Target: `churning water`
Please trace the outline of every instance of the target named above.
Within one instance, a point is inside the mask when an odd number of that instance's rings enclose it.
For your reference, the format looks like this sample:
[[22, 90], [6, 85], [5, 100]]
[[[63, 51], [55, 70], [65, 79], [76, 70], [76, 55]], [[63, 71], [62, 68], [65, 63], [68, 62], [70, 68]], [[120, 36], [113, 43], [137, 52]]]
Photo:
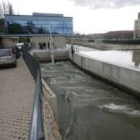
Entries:
[[41, 70], [43, 78], [57, 96], [58, 109], [59, 113], [60, 125], [60, 132], [62, 136], [63, 140], [140, 140], [140, 101], [134, 97], [111, 86], [86, 74], [72, 65], [70, 62], [59, 62], [54, 65], [50, 64], [41, 64]]

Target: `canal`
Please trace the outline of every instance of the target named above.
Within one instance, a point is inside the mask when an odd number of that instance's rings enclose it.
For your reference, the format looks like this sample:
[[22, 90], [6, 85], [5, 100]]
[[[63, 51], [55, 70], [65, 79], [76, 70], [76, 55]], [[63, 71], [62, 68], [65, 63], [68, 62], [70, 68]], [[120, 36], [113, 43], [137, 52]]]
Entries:
[[70, 63], [71, 62], [59, 62], [54, 65], [50, 64], [41, 64], [41, 72], [43, 78], [52, 90], [57, 96], [57, 100], [59, 116], [60, 132], [62, 136], [63, 140], [140, 140], [140, 103], [139, 99], [135, 98], [135, 97], [109, 85], [95, 78], [90, 76], [77, 68]]
[[[126, 67], [136, 69], [138, 70], [140, 67], [140, 50], [110, 50], [102, 51], [95, 49], [87, 47], [76, 45], [73, 46], [76, 48], [78, 48], [79, 53], [86, 56], [87, 57], [88, 57], [104, 62], [104, 61], [108, 63], [116, 64], [121, 65], [124, 67]], [[70, 48], [71, 46], [71, 44], [67, 44], [67, 48]]]
[[140, 68], [140, 50], [118, 50], [120, 51], [116, 50], [116, 51], [114, 50], [112, 51], [90, 51], [86, 52], [84, 51], [80, 51], [80, 53], [87, 56], [88, 57], [92, 57], [90, 58], [101, 60], [99, 61], [104, 61], [109, 63], [122, 65], [123, 67], [127, 67], [131, 68], [138, 69]]

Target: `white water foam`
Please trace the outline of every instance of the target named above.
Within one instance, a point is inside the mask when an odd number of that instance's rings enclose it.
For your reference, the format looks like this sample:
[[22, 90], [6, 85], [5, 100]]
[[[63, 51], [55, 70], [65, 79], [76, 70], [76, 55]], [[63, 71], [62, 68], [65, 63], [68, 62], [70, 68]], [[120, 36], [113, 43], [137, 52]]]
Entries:
[[138, 110], [136, 110], [131, 107], [127, 105], [117, 105], [113, 103], [110, 103], [110, 104], [99, 106], [99, 108], [105, 109], [109, 109], [107, 110], [112, 111], [118, 113], [122, 113], [135, 116], [140, 116], [140, 111]]
[[63, 83], [67, 81], [66, 77], [55, 77], [57, 78], [52, 78], [51, 82], [49, 83], [52, 84], [59, 84]]

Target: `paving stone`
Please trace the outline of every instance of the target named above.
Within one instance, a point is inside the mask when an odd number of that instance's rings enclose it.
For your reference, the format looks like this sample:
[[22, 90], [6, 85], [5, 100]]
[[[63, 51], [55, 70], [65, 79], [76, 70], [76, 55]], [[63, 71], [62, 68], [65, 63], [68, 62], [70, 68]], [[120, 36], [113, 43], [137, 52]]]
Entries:
[[24, 140], [28, 139], [30, 124], [32, 108], [34, 99], [35, 87], [35, 83], [27, 67], [22, 58], [21, 57], [18, 61], [17, 66], [16, 68], [4, 68], [0, 69], [0, 140]]

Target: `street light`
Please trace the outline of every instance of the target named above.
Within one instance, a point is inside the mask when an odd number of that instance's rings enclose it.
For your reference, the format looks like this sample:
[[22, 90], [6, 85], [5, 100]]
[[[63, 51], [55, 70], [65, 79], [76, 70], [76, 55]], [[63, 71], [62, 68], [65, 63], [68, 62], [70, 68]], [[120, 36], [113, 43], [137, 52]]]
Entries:
[[50, 24], [49, 26], [49, 32], [50, 42], [49, 40], [50, 44], [50, 46], [51, 52], [50, 50], [51, 54], [51, 60], [53, 65], [54, 63], [54, 44], [51, 32], [50, 28]]

